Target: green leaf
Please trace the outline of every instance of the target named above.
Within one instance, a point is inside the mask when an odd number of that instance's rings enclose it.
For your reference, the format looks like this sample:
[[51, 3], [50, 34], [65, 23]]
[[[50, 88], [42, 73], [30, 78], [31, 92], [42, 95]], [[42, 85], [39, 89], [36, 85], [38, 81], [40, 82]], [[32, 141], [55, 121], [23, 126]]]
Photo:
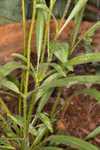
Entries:
[[10, 111], [6, 105], [1, 97], [0, 98], [0, 103], [3, 107], [5, 110], [8, 116], [9, 113], [10, 115]]
[[40, 89], [44, 90], [45, 88], [47, 91], [48, 88], [57, 87], [62, 87], [67, 85], [80, 84], [89, 84], [87, 83], [96, 84], [94, 83], [100, 84], [100, 75], [90, 75], [84, 76], [86, 75], [82, 75], [80, 76], [66, 77], [66, 78], [51, 80], [53, 81], [48, 81], [47, 83], [40, 86]]
[[12, 121], [21, 127], [24, 127], [24, 121], [22, 117], [18, 115], [14, 115], [14, 116], [10, 114], [7, 115], [12, 119]]
[[[12, 56], [16, 56], [17, 57], [26, 63], [27, 63], [27, 58], [21, 54], [17, 53], [13, 53]], [[30, 65], [30, 66], [34, 74], [35, 74], [35, 69], [32, 64], [31, 62]]]
[[73, 46], [72, 51], [75, 49], [82, 39], [86, 38], [86, 36], [90, 37], [93, 36], [94, 32], [100, 25], [100, 21], [99, 21], [91, 27], [88, 31], [83, 34], [82, 34], [77, 43]]
[[2, 0], [4, 1], [0, 1], [0, 24], [6, 24], [7, 22], [7, 24], [11, 22], [17, 22], [21, 21], [22, 17], [21, 8], [21, 4], [20, 0], [13, 0], [15, 1], [11, 0]]
[[33, 143], [31, 147], [31, 150], [32, 150], [33, 147], [38, 144], [46, 133], [48, 129], [47, 128], [47, 127], [43, 125], [44, 126], [40, 127], [38, 134]]
[[46, 147], [42, 147], [39, 149], [44, 150], [64, 150], [62, 148], [58, 148], [53, 146], [50, 146]]
[[9, 62], [6, 64], [0, 67], [0, 85], [2, 80], [2, 79], [6, 77], [8, 75], [13, 71], [17, 69], [25, 69], [25, 66], [21, 64], [19, 64], [19, 63], [15, 61], [10, 61], [12, 62]]
[[78, 0], [77, 4], [75, 6], [69, 16], [65, 23], [62, 27], [58, 33], [58, 37], [60, 35], [63, 30], [68, 24], [71, 20], [71, 18], [72, 20], [74, 16], [75, 18], [75, 14], [76, 16], [78, 12], [84, 7], [88, 0]]
[[86, 33], [85, 31], [85, 35], [89, 35], [87, 36], [91, 37], [95, 34], [94, 33], [100, 25], [100, 21], [99, 21], [93, 25]]
[[90, 133], [88, 133], [90, 134], [83, 139], [87, 140], [94, 137], [95, 136], [99, 134], [100, 134], [100, 126], [98, 127], [93, 131]]
[[52, 125], [50, 120], [45, 114], [41, 113], [39, 115], [41, 120], [46, 126], [50, 131], [52, 134], [53, 132], [53, 130]]
[[20, 87], [20, 84], [18, 79], [16, 78], [18, 77], [16, 77], [11, 74], [10, 73], [7, 77], [8, 80], [12, 82], [18, 87]]
[[43, 38], [44, 26], [45, 20], [43, 11], [45, 10], [41, 9], [38, 8], [37, 15], [36, 29], [36, 40], [37, 52], [37, 56], [38, 58], [37, 59], [38, 63], [37, 63], [39, 66], [39, 61], [40, 59], [42, 46]]
[[65, 77], [66, 77], [66, 74], [63, 69], [59, 64], [53, 63], [42, 63], [42, 65], [41, 63], [39, 67], [41, 68], [42, 67], [46, 67], [50, 66], [54, 68], [58, 73]]
[[38, 134], [38, 132], [32, 125], [31, 123], [29, 126], [29, 133], [33, 134], [31, 135], [37, 136]]
[[54, 90], [54, 88], [50, 88], [43, 96], [40, 100], [37, 110], [37, 113], [40, 113], [42, 109], [43, 109], [45, 105], [48, 101], [51, 95]]
[[99, 53], [95, 53], [83, 54], [79, 56], [75, 57], [71, 59], [66, 63], [64, 65], [65, 67], [70, 66], [81, 64], [92, 62], [95, 62], [100, 61], [100, 53], [98, 52]]
[[[57, 73], [53, 73], [55, 74], [51, 75], [46, 79], [45, 80], [42, 84], [41, 88], [43, 85], [44, 87], [50, 82], [53, 80], [55, 80], [61, 77], [61, 74]], [[42, 96], [43, 96], [43, 93], [44, 95], [47, 89], [45, 89], [39, 88], [38, 93], [37, 91], [36, 101], [36, 103], [38, 99]], [[31, 93], [28, 94], [31, 95]]]
[[0, 144], [0, 149], [3, 150], [15, 150], [15, 148], [11, 146], [1, 145]]
[[54, 45], [54, 49], [53, 52], [54, 50], [54, 55], [63, 63], [67, 62], [68, 58], [68, 51], [69, 45], [66, 43], [57, 43]]
[[90, 143], [78, 138], [70, 136], [56, 135], [58, 136], [55, 135], [50, 137], [46, 140], [52, 142], [56, 142], [60, 144], [63, 144], [68, 145], [79, 150], [98, 150], [100, 149], [96, 147], [91, 144]]
[[9, 89], [17, 93], [18, 94], [20, 94], [20, 92], [18, 88], [15, 83], [12, 82], [5, 79], [3, 79], [1, 83], [1, 86]]
[[100, 101], [100, 91], [98, 91], [95, 89], [86, 89], [78, 91], [79, 93], [83, 93], [87, 94], [91, 96], [97, 100]]

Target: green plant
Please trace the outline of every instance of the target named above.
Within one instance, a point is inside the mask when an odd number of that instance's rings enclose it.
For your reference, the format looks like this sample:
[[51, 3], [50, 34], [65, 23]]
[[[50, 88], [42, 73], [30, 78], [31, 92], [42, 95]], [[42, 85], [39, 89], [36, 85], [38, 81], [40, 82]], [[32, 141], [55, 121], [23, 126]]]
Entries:
[[[100, 53], [95, 53], [86, 54], [75, 57], [71, 59], [69, 58], [77, 45], [85, 36], [89, 37], [100, 24], [98, 21], [91, 29], [89, 29], [86, 33], [82, 35], [79, 41], [75, 44], [77, 34], [79, 26], [76, 25], [75, 30], [75, 34], [73, 34], [73, 38], [72, 43], [69, 47], [69, 43], [57, 43], [56, 41], [59, 36], [64, 28], [74, 17], [80, 22], [82, 18], [77, 15], [82, 9], [82, 14], [87, 0], [78, 0], [76, 4], [68, 18], [62, 27], [64, 16], [59, 27], [58, 25], [55, 16], [51, 13], [55, 2], [55, 0], [50, 0], [50, 8], [47, 8], [45, 0], [33, 0], [33, 9], [32, 20], [29, 33], [28, 41], [26, 43], [26, 28], [25, 26], [26, 22], [25, 17], [24, 0], [22, 0], [23, 21], [24, 37], [24, 56], [20, 54], [12, 54], [22, 60], [24, 64], [20, 64], [16, 61], [10, 62], [0, 67], [0, 86], [7, 88], [12, 91], [19, 95], [19, 115], [12, 115], [10, 111], [7, 107], [2, 98], [0, 98], [0, 102], [2, 106], [5, 110], [9, 119], [5, 119], [1, 113], [0, 116], [1, 120], [0, 123], [0, 133], [1, 131], [0, 140], [0, 149], [11, 150], [11, 149], [20, 150], [62, 150], [65, 148], [61, 148], [61, 144], [72, 147], [76, 148], [80, 150], [98, 150], [100, 149], [83, 140], [74, 137], [62, 135], [53, 135], [54, 133], [53, 128], [53, 124], [56, 118], [57, 113], [61, 111], [64, 107], [68, 101], [66, 101], [64, 105], [58, 110], [56, 110], [61, 95], [62, 89], [65, 85], [80, 84], [91, 83], [95, 83], [100, 84], [100, 75], [77, 76], [73, 74], [73, 77], [70, 73], [70, 71], [74, 71], [74, 66], [80, 64], [91, 62], [95, 62], [100, 61]], [[36, 38], [37, 50], [37, 64], [35, 68], [30, 61], [30, 56], [32, 32], [33, 32], [36, 13], [36, 9], [37, 11]], [[47, 114], [43, 112], [44, 107], [48, 102], [49, 99], [55, 88], [55, 87], [59, 87], [58, 93], [50, 114]], [[16, 83], [10, 80], [5, 79], [10, 73], [16, 69], [22, 69], [22, 77], [20, 87], [18, 87]], [[50, 19], [52, 15], [57, 25], [57, 31], [53, 41], [50, 41], [49, 37], [49, 33], [50, 33], [49, 29]], [[69, 100], [70, 102], [71, 97], [77, 94], [82, 93], [86, 93], [94, 97], [99, 101], [99, 91], [88, 89], [87, 90], [79, 91], [70, 97]], [[32, 76], [34, 83], [34, 89], [28, 92], [29, 80], [29, 76]], [[46, 23], [46, 27], [44, 37], [44, 42], [43, 39], [44, 26]], [[44, 56], [47, 52], [47, 62], [44, 61]], [[57, 59], [57, 63], [53, 62], [52, 61], [54, 57]], [[68, 9], [68, 2], [65, 8]], [[36, 108], [35, 106], [38, 101], [38, 105]], [[45, 50], [47, 45], [47, 51]], [[48, 68], [52, 68], [49, 70], [48, 72]], [[35, 114], [33, 113], [35, 109]]]

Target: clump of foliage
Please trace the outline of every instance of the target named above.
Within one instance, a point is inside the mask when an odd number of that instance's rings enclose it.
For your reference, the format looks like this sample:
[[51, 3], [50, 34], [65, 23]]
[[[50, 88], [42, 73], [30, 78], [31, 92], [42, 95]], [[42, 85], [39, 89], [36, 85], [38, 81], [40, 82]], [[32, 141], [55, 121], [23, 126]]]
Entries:
[[[78, 91], [71, 96], [59, 110], [57, 110], [57, 106], [62, 92], [63, 87], [67, 85], [80, 84], [95, 83], [100, 84], [100, 75], [85, 75], [77, 76], [73, 74], [73, 77], [69, 72], [74, 70], [74, 66], [80, 64], [91, 62], [95, 62], [100, 61], [100, 53], [95, 53], [83, 54], [70, 59], [72, 53], [81, 40], [86, 37], [90, 37], [100, 24], [100, 22], [98, 22], [85, 33], [81, 36], [79, 41], [76, 42], [77, 33], [83, 16], [85, 5], [87, 2], [87, 0], [76, 0], [75, 5], [72, 11], [68, 17], [64, 25], [62, 25], [63, 20], [70, 4], [71, 0], [67, 0], [65, 10], [59, 26], [55, 17], [52, 12], [54, 4], [56, 0], [50, 0], [50, 7], [48, 8], [46, 4], [45, 0], [33, 0], [33, 8], [32, 19], [29, 32], [28, 41], [26, 41], [26, 29], [25, 8], [25, 4], [24, 0], [22, 0], [22, 8], [24, 39], [24, 55], [18, 54], [12, 54], [21, 59], [24, 63], [20, 64], [16, 61], [10, 62], [0, 67], [0, 86], [7, 88], [11, 90], [19, 95], [19, 115], [13, 115], [7, 107], [2, 98], [0, 98], [0, 102], [2, 106], [5, 110], [7, 115], [7, 121], [1, 113], [0, 116], [1, 120], [0, 123], [0, 149], [11, 150], [63, 150], [70, 147], [73, 147], [79, 150], [100, 150], [97, 147], [87, 142], [86, 140], [94, 136], [100, 132], [100, 129], [98, 128], [84, 139], [79, 139], [75, 137], [64, 135], [63, 133], [59, 135], [59, 134], [54, 133], [53, 125], [56, 119], [56, 115], [63, 109], [74, 95], [81, 93], [86, 93], [94, 97], [99, 101], [100, 99], [100, 92], [92, 89], [87, 89]], [[58, 43], [57, 39], [64, 29], [73, 18], [75, 23], [73, 31], [73, 35], [71, 43]], [[34, 30], [34, 24], [36, 16], [36, 11], [37, 13], [36, 35], [37, 53], [37, 63], [35, 67], [31, 64], [30, 58], [32, 33]], [[16, 69], [22, 69], [22, 77], [20, 87], [13, 81], [9, 80], [8, 81], [6, 77]], [[49, 114], [44, 113], [43, 110], [53, 92], [56, 87], [58, 87], [57, 97]], [[56, 24], [57, 28], [56, 34], [53, 41], [50, 41], [49, 37], [50, 31], [49, 27], [50, 23], [51, 16], [53, 17]], [[30, 75], [34, 81], [34, 89], [28, 92], [29, 80]], [[45, 62], [44, 59], [45, 53], [47, 53], [47, 59]], [[54, 57], [58, 60], [57, 63], [52, 61]], [[45, 34], [44, 34], [44, 26], [46, 23]], [[62, 144], [65, 145], [65, 149], [61, 147]], [[39, 106], [36, 107], [37, 101]], [[35, 115], [33, 113], [35, 108]], [[49, 66], [51, 69], [48, 71]], [[27, 102], [30, 101], [30, 103]]]

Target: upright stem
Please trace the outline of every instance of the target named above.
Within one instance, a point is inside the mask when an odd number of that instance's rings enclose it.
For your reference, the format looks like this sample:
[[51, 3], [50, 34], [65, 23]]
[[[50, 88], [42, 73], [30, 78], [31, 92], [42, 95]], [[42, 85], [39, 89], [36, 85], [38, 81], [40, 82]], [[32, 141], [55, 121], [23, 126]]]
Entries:
[[[26, 56], [26, 21], [25, 17], [26, 19], [25, 14], [25, 4], [24, 0], [22, 0], [22, 16], [23, 28], [23, 32], [24, 46], [24, 56]], [[23, 88], [25, 75], [25, 71], [23, 69], [22, 71], [21, 80], [20, 91], [23, 92]], [[19, 97], [19, 114], [20, 116], [22, 112], [22, 108], [21, 105], [22, 107], [22, 102], [21, 95]]]
[[30, 55], [31, 51], [30, 52], [31, 45], [32, 33], [34, 25], [35, 18], [36, 12], [36, 6], [37, 0], [34, 0], [33, 3], [33, 11], [32, 20], [30, 28], [28, 40], [27, 51], [27, 65], [26, 78], [25, 82], [24, 95], [25, 95], [24, 102], [24, 145], [25, 149], [23, 150], [27, 150], [27, 133], [28, 129], [27, 114], [27, 102], [28, 88], [29, 75], [30, 65], [30, 57], [31, 53]]
[[43, 48], [41, 58], [41, 64], [43, 62], [45, 53], [46, 45], [48, 34], [48, 29], [50, 21], [51, 15], [51, 14], [53, 7], [54, 1], [53, 0], [49, 1], [51, 2], [50, 5], [50, 11], [48, 17], [48, 21], [47, 21], [45, 33], [44, 40]]

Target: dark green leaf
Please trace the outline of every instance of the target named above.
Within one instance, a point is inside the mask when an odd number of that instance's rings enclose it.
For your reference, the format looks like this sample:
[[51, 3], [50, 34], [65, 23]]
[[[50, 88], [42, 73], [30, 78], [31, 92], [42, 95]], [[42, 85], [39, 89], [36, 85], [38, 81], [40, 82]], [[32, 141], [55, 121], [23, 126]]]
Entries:
[[79, 150], [99, 150], [99, 148], [98, 148], [95, 146], [94, 146], [88, 142], [85, 141], [81, 139], [75, 137], [69, 136], [58, 135], [58, 136], [55, 135], [50, 137], [46, 140], [52, 142], [56, 142], [60, 144], [63, 144], [68, 145]]

